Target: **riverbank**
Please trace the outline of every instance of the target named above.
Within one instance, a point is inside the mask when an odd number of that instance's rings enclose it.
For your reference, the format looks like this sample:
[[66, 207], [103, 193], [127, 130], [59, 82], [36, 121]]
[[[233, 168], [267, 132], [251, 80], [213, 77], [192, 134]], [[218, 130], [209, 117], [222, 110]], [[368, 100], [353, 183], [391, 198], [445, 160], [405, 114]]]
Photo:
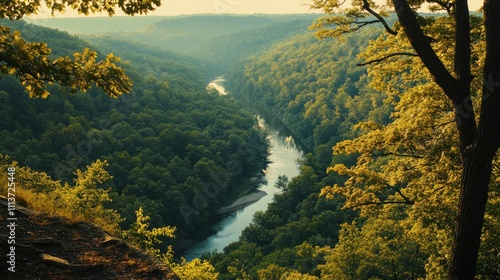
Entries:
[[[238, 198], [238, 199], [229, 205], [218, 209], [212, 214], [212, 218], [219, 219], [224, 215], [230, 214], [242, 209], [248, 206], [257, 202], [264, 197], [267, 196], [267, 192], [260, 190], [256, 190], [256, 191]], [[196, 241], [196, 238], [190, 239], [193, 237], [185, 239], [179, 240], [176, 245], [176, 253], [178, 253], [178, 256], [184, 256], [187, 249], [201, 241]], [[206, 228], [202, 228], [201, 232], [208, 232], [210, 236], [216, 232], [212, 232]], [[188, 261], [195, 257], [188, 256]], [[199, 258], [199, 255], [194, 256]], [[200, 230], [198, 230], [198, 235], [200, 232]]]
[[239, 210], [258, 201], [262, 198], [268, 194], [266, 192], [261, 190], [257, 190], [257, 191], [239, 198], [231, 204], [227, 206], [220, 208], [215, 211], [215, 215], [222, 215], [227, 214], [238, 211]]

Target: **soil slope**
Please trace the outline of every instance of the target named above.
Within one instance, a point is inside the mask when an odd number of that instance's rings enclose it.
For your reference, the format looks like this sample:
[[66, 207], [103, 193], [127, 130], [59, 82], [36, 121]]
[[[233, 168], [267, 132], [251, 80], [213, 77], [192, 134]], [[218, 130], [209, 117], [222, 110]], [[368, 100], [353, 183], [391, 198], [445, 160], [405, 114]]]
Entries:
[[[92, 279], [178, 279], [174, 273], [157, 259], [118, 238], [114, 238], [98, 227], [92, 224], [81, 222], [71, 222], [66, 219], [58, 217], [51, 217], [41, 213], [36, 213], [20, 206], [16, 206], [15, 221], [8, 219], [9, 211], [5, 198], [0, 198], [0, 271], [1, 279]], [[13, 263], [8, 263], [12, 254], [11, 246], [15, 246], [15, 272], [10, 272], [9, 268]], [[15, 239], [15, 245], [11, 245], [13, 239]]]

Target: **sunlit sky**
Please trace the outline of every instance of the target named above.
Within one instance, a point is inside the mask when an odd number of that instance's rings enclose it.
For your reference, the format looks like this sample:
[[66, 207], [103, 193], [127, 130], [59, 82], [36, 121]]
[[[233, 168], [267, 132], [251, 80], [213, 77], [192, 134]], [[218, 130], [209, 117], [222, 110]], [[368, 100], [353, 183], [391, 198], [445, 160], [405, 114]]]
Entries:
[[[264, 13], [270, 13], [274, 14], [283, 13], [305, 13], [310, 12], [309, 5], [314, 1], [310, 0], [163, 0], [163, 4], [156, 14], [167, 15], [171, 15], [201, 13], [239, 13], [243, 14]], [[475, 11], [481, 7], [483, 0], [468, 0], [470, 10]], [[376, 0], [376, 2], [383, 3], [386, 1], [384, 0]]]
[[[273, 14], [292, 13], [302, 13], [319, 12], [310, 10], [309, 5], [313, 0], [162, 0], [162, 5], [149, 15], [163, 16], [188, 14], [215, 13], [256, 14], [255, 13]], [[470, 11], [477, 11], [482, 5], [482, 0], [468, 0]], [[78, 16], [77, 12], [69, 10], [64, 14], [57, 14], [56, 17], [69, 17]], [[43, 12], [35, 17], [50, 17], [50, 12]], [[386, 0], [375, 0], [378, 2], [383, 2]], [[119, 16], [121, 13], [117, 13]]]
[[163, 0], [162, 5], [155, 14], [175, 14], [212, 13], [235, 13], [242, 14], [265, 13], [271, 13], [275, 14], [280, 13], [305, 13], [309, 11], [309, 5], [312, 1], [304, 0]]

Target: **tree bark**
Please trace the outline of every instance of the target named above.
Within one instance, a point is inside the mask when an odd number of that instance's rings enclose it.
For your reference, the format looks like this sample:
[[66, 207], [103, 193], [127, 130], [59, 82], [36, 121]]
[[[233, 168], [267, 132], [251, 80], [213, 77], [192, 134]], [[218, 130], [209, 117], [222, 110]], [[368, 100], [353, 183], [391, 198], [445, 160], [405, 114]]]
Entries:
[[461, 188], [458, 219], [454, 239], [450, 269], [450, 278], [454, 280], [459, 279], [474, 279], [481, 234], [488, 194], [488, 187], [490, 179], [493, 159], [500, 145], [500, 22], [500, 4], [498, 0], [486, 0], [484, 7], [484, 17], [486, 37], [486, 56], [484, 68], [482, 101], [480, 118], [477, 135], [474, 144], [464, 153], [464, 167]]
[[491, 162], [495, 153], [488, 152], [481, 148], [475, 148], [466, 152], [462, 177], [459, 202], [459, 210], [452, 250], [452, 257], [450, 265], [450, 279], [456, 280], [469, 279], [474, 279], [479, 249], [480, 240], [488, 193], [488, 188], [491, 172]]

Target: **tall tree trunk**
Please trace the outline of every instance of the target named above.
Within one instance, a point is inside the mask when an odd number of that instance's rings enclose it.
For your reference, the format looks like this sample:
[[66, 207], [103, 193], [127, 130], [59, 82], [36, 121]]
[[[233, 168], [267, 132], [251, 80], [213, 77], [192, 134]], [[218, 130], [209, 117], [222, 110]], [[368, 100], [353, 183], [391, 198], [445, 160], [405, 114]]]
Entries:
[[454, 239], [450, 269], [450, 279], [474, 279], [482, 229], [488, 194], [488, 187], [490, 179], [493, 159], [500, 144], [500, 16], [500, 2], [496, 0], [486, 0], [484, 7], [484, 17], [486, 37], [486, 56], [484, 68], [482, 101], [480, 118], [477, 135], [473, 144], [464, 151], [464, 167], [462, 177], [458, 219]]
[[481, 233], [484, 217], [489, 183], [491, 171], [491, 164], [494, 154], [481, 148], [477, 148], [466, 151], [461, 186], [459, 204], [459, 210], [452, 250], [452, 258], [450, 266], [450, 278], [454, 280], [461, 279], [474, 279], [477, 260], [480, 242]]

